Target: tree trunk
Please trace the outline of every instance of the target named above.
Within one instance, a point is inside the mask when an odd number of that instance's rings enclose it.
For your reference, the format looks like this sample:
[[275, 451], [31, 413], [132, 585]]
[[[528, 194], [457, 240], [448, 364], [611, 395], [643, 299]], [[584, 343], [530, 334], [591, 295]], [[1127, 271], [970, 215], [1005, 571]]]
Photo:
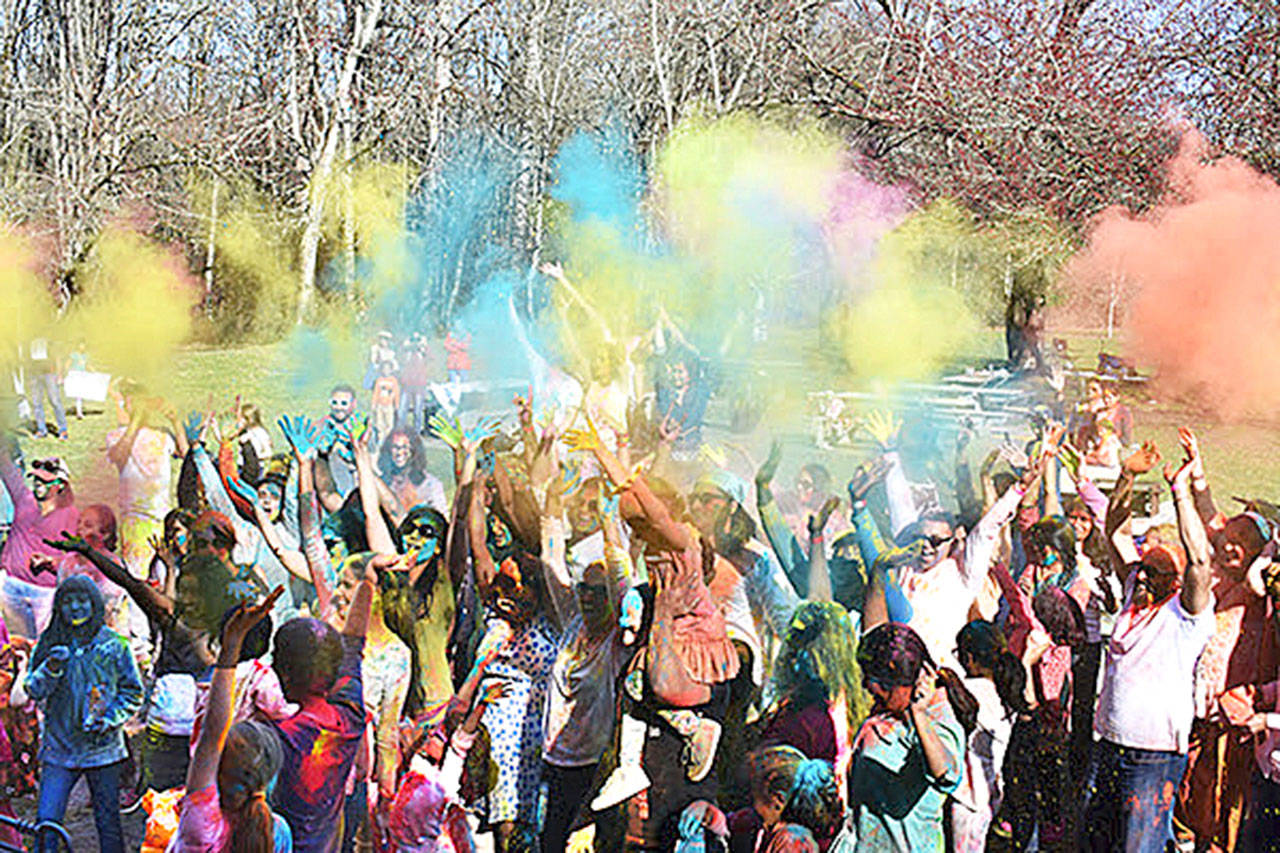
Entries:
[[350, 120], [351, 102], [351, 89], [360, 58], [371, 43], [379, 22], [383, 0], [370, 0], [367, 7], [360, 7], [352, 34], [351, 45], [338, 80], [320, 155], [313, 164], [300, 251], [300, 269], [296, 323], [302, 324], [309, 315], [313, 305], [316, 277], [316, 265], [325, 205], [344, 122]]

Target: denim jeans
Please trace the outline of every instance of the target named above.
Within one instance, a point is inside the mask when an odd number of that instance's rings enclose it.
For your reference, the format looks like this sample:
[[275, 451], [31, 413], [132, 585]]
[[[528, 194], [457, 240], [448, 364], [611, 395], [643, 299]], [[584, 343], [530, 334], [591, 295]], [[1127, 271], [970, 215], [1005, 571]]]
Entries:
[[[104, 853], [123, 853], [124, 849], [118, 798], [120, 777], [124, 762], [91, 768], [66, 768], [42, 762], [37, 819], [63, 822], [71, 790], [81, 775], [86, 776], [89, 785], [100, 850]], [[41, 853], [51, 853], [59, 848], [51, 835], [47, 834], [40, 846]]]
[[9, 632], [35, 641], [51, 621], [52, 605], [55, 588], [31, 584], [0, 572], [0, 608]]
[[1187, 765], [1187, 754], [1129, 748], [1104, 740], [1095, 743], [1086, 782], [1081, 849], [1089, 851], [1123, 851], [1127, 853], [1163, 853], [1167, 842], [1173, 839], [1172, 814], [1177, 787]]
[[62, 400], [58, 377], [55, 373], [44, 373], [31, 378], [31, 386], [29, 390], [29, 400], [31, 404], [38, 435], [43, 436], [47, 434], [47, 427], [43, 401], [43, 397], [47, 396], [52, 407], [60, 435], [66, 434], [67, 430], [66, 415]]

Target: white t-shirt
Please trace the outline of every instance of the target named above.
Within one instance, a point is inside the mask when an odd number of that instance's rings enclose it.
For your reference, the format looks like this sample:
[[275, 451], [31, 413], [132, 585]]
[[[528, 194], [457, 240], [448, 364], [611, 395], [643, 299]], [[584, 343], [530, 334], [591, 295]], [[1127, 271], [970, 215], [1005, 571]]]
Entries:
[[1196, 661], [1215, 630], [1213, 597], [1201, 612], [1193, 615], [1184, 609], [1178, 594], [1155, 608], [1137, 612], [1132, 608], [1133, 579], [1130, 575], [1124, 607], [1117, 618], [1107, 649], [1103, 679], [1095, 716], [1095, 731], [1099, 737], [1122, 746], [1147, 750], [1186, 753], [1194, 712], [1192, 687]]
[[[143, 426], [138, 431], [129, 456], [119, 473], [119, 506], [123, 515], [146, 518], [160, 523], [171, 507], [170, 490], [172, 479], [171, 459], [176, 452], [176, 443], [169, 433]], [[109, 451], [126, 435], [126, 428], [120, 427], [107, 433], [104, 451]]]

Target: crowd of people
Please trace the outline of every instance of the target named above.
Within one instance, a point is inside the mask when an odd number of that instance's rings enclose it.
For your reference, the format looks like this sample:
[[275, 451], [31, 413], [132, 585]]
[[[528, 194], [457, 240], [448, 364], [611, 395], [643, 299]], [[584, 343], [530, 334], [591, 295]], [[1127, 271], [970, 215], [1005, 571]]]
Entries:
[[[145, 850], [185, 851], [572, 849], [784, 851], [1163, 850], [1177, 842], [1200, 849], [1268, 849], [1280, 845], [1277, 511], [1264, 500], [1233, 513], [1217, 508], [1195, 433], [1180, 431], [1180, 449], [1131, 444], [1132, 417], [1103, 384], [1061, 399], [1034, 421], [1033, 438], [991, 451], [974, 477], [968, 455], [982, 438], [962, 430], [954, 444], [924, 454], [891, 413], [874, 413], [860, 422], [875, 451], [850, 472], [842, 495], [827, 466], [800, 465], [793, 489], [775, 483], [784, 455], [776, 442], [753, 471], [702, 451], [706, 394], [690, 389], [694, 359], [678, 356], [657, 373], [656, 403], [646, 415], [590, 385], [576, 410], [517, 396], [505, 430], [500, 419], [427, 416], [412, 361], [372, 351], [366, 414], [354, 387], [333, 387], [322, 420], [236, 401], [230, 411], [180, 414], [140, 386], [122, 382], [103, 453], [119, 474], [117, 500], [82, 506], [72, 471], [57, 457], [24, 460], [15, 440], [0, 446], [0, 476], [14, 511], [0, 557], [0, 811], [30, 793], [38, 796], [38, 818], [61, 821], [73, 784], [87, 778], [100, 848], [123, 850], [120, 801], [151, 792]], [[1163, 476], [1169, 520], [1135, 517], [1135, 481]], [[424, 442], [441, 441], [452, 453], [451, 470], [430, 472]], [[414, 374], [391, 398], [383, 378]]]

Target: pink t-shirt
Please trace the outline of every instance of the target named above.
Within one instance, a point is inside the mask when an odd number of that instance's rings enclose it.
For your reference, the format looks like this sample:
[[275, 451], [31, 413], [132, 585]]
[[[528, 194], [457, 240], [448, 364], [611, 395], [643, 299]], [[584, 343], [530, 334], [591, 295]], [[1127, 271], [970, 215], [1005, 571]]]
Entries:
[[[287, 701], [284, 697], [275, 671], [259, 658], [238, 663], [236, 670], [232, 720], [232, 725], [248, 720], [256, 720], [262, 722], [285, 720], [298, 712], [298, 706]], [[193, 755], [207, 707], [210, 688], [210, 682], [197, 682], [194, 706], [194, 717], [189, 749]]]
[[0, 474], [14, 507], [13, 523], [0, 556], [0, 568], [16, 579], [38, 586], [56, 588], [58, 580], [55, 574], [43, 573], [37, 576], [32, 574], [29, 566], [32, 555], [39, 554], [50, 556], [57, 563], [63, 554], [45, 545], [44, 539], [61, 539], [63, 531], [74, 534], [77, 530], [78, 512], [73, 505], [57, 509], [47, 515], [42, 515], [40, 508], [17, 466], [9, 462], [0, 466]]
[[[218, 853], [226, 847], [230, 826], [223, 816], [216, 786], [212, 785], [187, 795], [179, 803], [179, 821], [177, 831], [169, 843], [166, 853]], [[291, 853], [293, 847], [291, 831], [286, 822], [278, 815], [274, 815], [275, 853]]]

